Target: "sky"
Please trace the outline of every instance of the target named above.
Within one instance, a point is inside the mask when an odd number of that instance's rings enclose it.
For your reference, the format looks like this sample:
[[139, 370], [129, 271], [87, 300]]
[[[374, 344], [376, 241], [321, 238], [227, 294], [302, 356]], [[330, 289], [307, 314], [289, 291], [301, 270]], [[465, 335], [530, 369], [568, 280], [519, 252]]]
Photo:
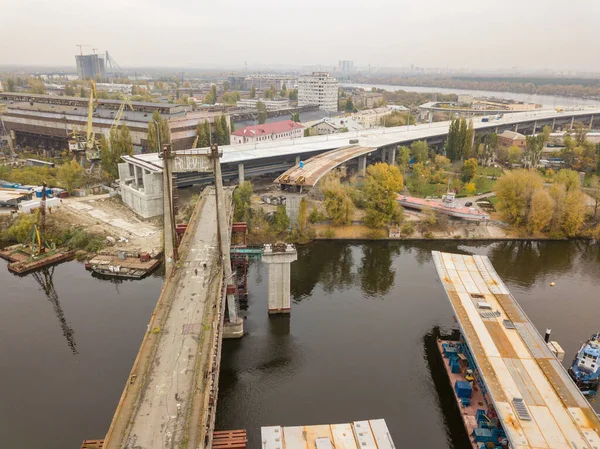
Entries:
[[556, 0], [304, 0], [243, 0], [2, 0], [0, 35], [0, 65], [54, 65], [75, 66], [74, 55], [80, 53], [75, 44], [90, 44], [83, 51], [109, 51], [121, 67], [243, 67], [246, 60], [250, 70], [311, 65], [334, 65], [339, 60], [353, 60], [357, 66], [394, 67], [418, 66], [422, 67], [523, 70], [543, 69], [600, 72], [600, 42], [598, 31], [600, 4], [599, 0], [572, 0], [567, 3]]

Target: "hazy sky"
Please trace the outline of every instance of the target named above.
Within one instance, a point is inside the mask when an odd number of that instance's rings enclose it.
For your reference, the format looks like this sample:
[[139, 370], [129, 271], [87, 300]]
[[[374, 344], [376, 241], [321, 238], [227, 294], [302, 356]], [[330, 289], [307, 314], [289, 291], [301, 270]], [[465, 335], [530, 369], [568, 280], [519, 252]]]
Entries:
[[122, 67], [139, 66], [202, 67], [224, 65], [242, 67], [247, 60], [249, 69], [314, 64], [334, 64], [341, 59], [354, 60], [356, 65], [398, 67], [412, 64], [423, 67], [473, 68], [478, 69], [510, 68], [600, 71], [600, 0], [572, 0], [566, 3], [558, 0], [309, 0], [60, 0], [1, 0], [0, 17], [0, 64], [74, 65], [74, 55], [79, 52], [75, 44], [91, 44], [100, 51], [108, 50]]

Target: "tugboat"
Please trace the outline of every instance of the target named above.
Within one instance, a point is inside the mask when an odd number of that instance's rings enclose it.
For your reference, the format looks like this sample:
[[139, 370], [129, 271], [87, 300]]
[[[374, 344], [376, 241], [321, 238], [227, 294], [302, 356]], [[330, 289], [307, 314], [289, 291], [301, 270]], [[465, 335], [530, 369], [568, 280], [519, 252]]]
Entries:
[[596, 333], [584, 344], [576, 355], [572, 365], [569, 369], [568, 372], [584, 395], [592, 395], [596, 394], [600, 385], [600, 333]]

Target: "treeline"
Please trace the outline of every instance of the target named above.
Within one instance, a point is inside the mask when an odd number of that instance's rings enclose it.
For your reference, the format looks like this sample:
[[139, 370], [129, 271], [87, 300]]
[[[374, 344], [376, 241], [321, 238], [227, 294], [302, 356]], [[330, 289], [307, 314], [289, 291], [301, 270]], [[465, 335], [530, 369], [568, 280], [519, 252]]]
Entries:
[[464, 79], [448, 77], [446, 78], [426, 77], [389, 76], [377, 77], [368, 76], [370, 77], [357, 77], [354, 81], [366, 84], [372, 83], [398, 85], [399, 86], [415, 86], [449, 88], [475, 90], [510, 92], [527, 94], [550, 95], [571, 96], [581, 98], [596, 97], [600, 95], [600, 85], [596, 84], [560, 84], [561, 80], [556, 80], [555, 84], [535, 84], [532, 80], [526, 81], [515, 81], [509, 78], [505, 79], [489, 79], [485, 78], [477, 79]]

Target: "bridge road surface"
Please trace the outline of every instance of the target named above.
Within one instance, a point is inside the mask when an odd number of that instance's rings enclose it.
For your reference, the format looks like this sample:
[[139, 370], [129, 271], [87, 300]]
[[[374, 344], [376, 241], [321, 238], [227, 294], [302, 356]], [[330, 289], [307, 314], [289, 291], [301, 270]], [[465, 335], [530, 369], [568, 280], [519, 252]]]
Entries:
[[[173, 291], [172, 300], [160, 329], [153, 326], [146, 335], [145, 340], [159, 334], [145, 373], [137, 373], [136, 382], [143, 382], [134, 401], [127, 404], [128, 387], [126, 387], [105, 442], [104, 448], [137, 449], [158, 449], [196, 447], [203, 447], [206, 425], [211, 418], [206, 416], [210, 378], [207, 373], [211, 366], [208, 362], [212, 351], [211, 338], [211, 329], [219, 329], [217, 320], [221, 296], [222, 274], [222, 265], [213, 262], [219, 260], [216, 201], [213, 188], [208, 188], [200, 200], [205, 202], [199, 207], [197, 224], [187, 232], [193, 232], [185, 259], [180, 260]], [[226, 204], [231, 204], [231, 190], [225, 189]], [[164, 289], [158, 302], [168, 299]], [[138, 360], [144, 350], [143, 342]], [[137, 368], [134, 363], [133, 374]], [[205, 262], [208, 268], [202, 268]]]

